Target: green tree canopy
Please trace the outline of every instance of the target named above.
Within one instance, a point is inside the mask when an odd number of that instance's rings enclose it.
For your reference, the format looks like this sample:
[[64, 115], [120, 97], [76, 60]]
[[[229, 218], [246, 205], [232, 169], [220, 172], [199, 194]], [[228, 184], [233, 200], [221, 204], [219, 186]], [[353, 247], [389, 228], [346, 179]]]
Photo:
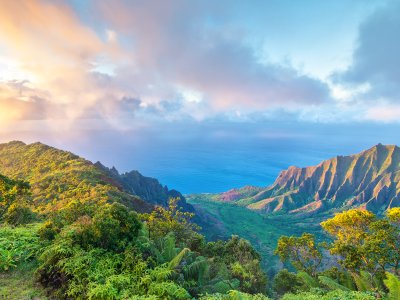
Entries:
[[318, 248], [315, 242], [314, 235], [307, 233], [303, 233], [303, 235], [299, 237], [291, 236], [283, 236], [278, 240], [278, 244], [274, 254], [278, 255], [283, 262], [290, 261], [295, 268], [300, 271], [304, 271], [313, 276], [316, 276], [318, 268], [321, 264], [322, 260], [322, 253]]

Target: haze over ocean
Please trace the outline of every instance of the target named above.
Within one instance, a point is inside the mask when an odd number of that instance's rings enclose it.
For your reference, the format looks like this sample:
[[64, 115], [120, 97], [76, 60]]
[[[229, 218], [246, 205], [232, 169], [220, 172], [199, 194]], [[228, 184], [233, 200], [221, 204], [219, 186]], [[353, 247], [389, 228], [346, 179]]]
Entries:
[[[112, 154], [105, 138], [103, 146], [98, 145], [97, 154], [109, 166], [114, 165], [121, 171], [138, 170], [144, 175], [157, 178], [163, 183], [184, 193], [221, 192], [246, 185], [266, 186], [272, 183], [281, 171], [292, 165], [302, 167], [317, 164], [323, 160], [339, 155], [346, 155], [358, 153], [379, 143], [400, 145], [400, 138], [398, 134], [398, 128], [394, 127], [373, 125], [369, 126], [352, 127], [335, 125], [308, 124], [309, 128], [298, 130], [291, 128], [291, 134], [285, 134], [285, 128], [281, 128], [280, 135], [268, 135], [268, 127], [263, 134], [259, 128], [239, 128], [228, 131], [210, 132], [199, 130], [191, 138], [177, 134], [175, 138], [168, 137], [146, 132], [131, 138], [125, 136], [125, 143], [124, 148], [114, 148]], [[93, 157], [92, 153], [87, 153], [88, 157]], [[381, 136], [384, 130], [386, 136]], [[274, 128], [274, 132], [280, 131]]]
[[263, 125], [243, 123], [229, 124], [220, 123], [216, 124], [192, 123], [180, 127], [175, 124], [160, 124], [155, 131], [154, 127], [133, 131], [118, 132], [112, 131], [94, 131], [81, 136], [62, 136], [52, 135], [29, 137], [21, 134], [14, 136], [28, 142], [41, 141], [50, 145], [71, 151], [94, 162], [99, 160], [108, 167], [114, 166], [121, 172], [137, 170], [144, 175], [157, 178], [160, 182], [184, 193], [219, 192], [248, 185], [265, 186], [272, 183], [281, 171], [292, 165], [302, 167], [317, 164], [323, 160], [339, 155], [355, 154], [378, 143], [400, 145], [398, 127], [387, 124], [366, 123], [354, 124], [322, 124], [310, 123], [299, 126], [295, 123], [285, 122], [276, 122]]

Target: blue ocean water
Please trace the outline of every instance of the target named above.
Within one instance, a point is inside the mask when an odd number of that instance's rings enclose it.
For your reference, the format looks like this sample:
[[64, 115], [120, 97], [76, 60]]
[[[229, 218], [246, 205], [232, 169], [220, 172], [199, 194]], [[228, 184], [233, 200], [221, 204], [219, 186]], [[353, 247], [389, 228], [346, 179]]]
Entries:
[[309, 124], [300, 126], [293, 124], [278, 124], [265, 126], [247, 125], [225, 126], [212, 124], [208, 126], [165, 126], [137, 131], [115, 132], [98, 132], [78, 143], [65, 147], [93, 161], [99, 160], [109, 167], [114, 166], [122, 172], [134, 169], [139, 171], [144, 175], [157, 178], [161, 183], [185, 193], [220, 192], [246, 185], [266, 186], [272, 183], [281, 171], [292, 165], [302, 167], [316, 164], [331, 157], [356, 153], [369, 148], [378, 143], [398, 144], [400, 140], [398, 128], [380, 127], [374, 124], [358, 126]]

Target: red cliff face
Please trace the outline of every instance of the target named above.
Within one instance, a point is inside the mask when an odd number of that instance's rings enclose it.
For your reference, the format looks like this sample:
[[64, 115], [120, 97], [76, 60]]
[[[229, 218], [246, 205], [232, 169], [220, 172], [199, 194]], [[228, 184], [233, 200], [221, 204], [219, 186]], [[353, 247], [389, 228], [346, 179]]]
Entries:
[[267, 212], [287, 211], [294, 213], [307, 213], [332, 209], [337, 209], [364, 206], [375, 212], [382, 212], [391, 206], [400, 206], [400, 149], [396, 146], [385, 146], [380, 144], [359, 154], [348, 156], [340, 156], [324, 161], [318, 165], [304, 168], [290, 167], [286, 170], [282, 171], [272, 186], [268, 187], [252, 197], [247, 206], [251, 209]]

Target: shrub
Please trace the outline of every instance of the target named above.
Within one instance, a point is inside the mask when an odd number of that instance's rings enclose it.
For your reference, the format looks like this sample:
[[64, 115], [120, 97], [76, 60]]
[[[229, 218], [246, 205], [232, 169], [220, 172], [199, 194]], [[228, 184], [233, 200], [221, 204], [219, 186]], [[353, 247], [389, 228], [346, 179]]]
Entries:
[[273, 287], [275, 291], [278, 295], [282, 295], [286, 293], [292, 293], [297, 292], [297, 290], [301, 287], [302, 283], [296, 275], [296, 274], [290, 272], [286, 269], [284, 269], [279, 271], [277, 275], [274, 278], [273, 283]]
[[36, 226], [28, 227], [23, 227], [13, 228], [7, 226], [3, 227], [0, 227], [0, 271], [8, 270], [17, 266], [21, 262], [26, 262], [34, 259], [41, 248], [41, 246], [39, 242], [39, 238], [36, 232], [37, 228]]
[[375, 300], [376, 298], [374, 294], [372, 293], [349, 291], [334, 290], [325, 294], [324, 292], [318, 291], [305, 292], [297, 294], [286, 294], [280, 299], [285, 300], [341, 300]]
[[4, 220], [9, 224], [14, 226], [31, 223], [35, 220], [35, 215], [28, 206], [21, 205], [14, 203], [8, 209], [5, 215], [4, 216]]

